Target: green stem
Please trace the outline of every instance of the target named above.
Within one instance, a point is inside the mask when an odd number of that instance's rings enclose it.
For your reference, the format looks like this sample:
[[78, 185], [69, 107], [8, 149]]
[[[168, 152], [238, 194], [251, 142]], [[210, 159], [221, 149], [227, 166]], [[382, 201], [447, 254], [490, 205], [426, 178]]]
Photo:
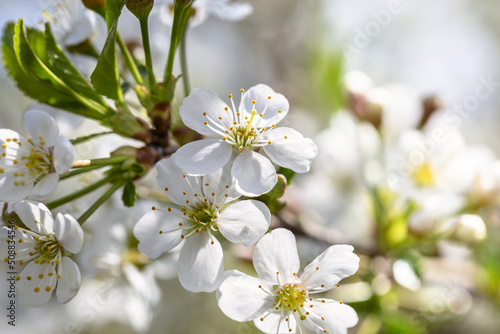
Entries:
[[110, 182], [114, 181], [114, 180], [121, 175], [111, 175], [107, 177], [76, 192], [65, 196], [54, 201], [47, 203], [46, 206], [51, 210], [69, 202], [80, 197], [89, 193]]
[[183, 82], [185, 94], [185, 96], [188, 96], [190, 92], [190, 84], [188, 72], [187, 58], [186, 47], [186, 42], [187, 28], [183, 31], [182, 37], [180, 51], [181, 71], [182, 69], [183, 78]]
[[140, 22], [143, 45], [145, 54], [146, 70], [148, 78], [149, 84], [149, 89], [155, 97], [157, 90], [157, 85], [155, 76], [154, 76], [152, 59], [150, 45], [149, 36], [148, 19], [147, 17], [139, 21]]
[[122, 54], [125, 60], [126, 64], [135, 80], [137, 84], [141, 85], [145, 84], [144, 83], [141, 76], [139, 71], [131, 55], [119, 33], [117, 33], [117, 41]]
[[178, 45], [184, 29], [188, 21], [191, 8], [191, 5], [186, 6], [175, 1], [174, 12], [174, 16], [173, 20], [171, 38], [169, 51], [165, 73], [164, 80], [165, 85], [169, 81], [172, 75], [175, 56], [176, 50]]
[[130, 156], [126, 155], [119, 155], [115, 156], [112, 156], [108, 158], [104, 158], [89, 160], [83, 160], [86, 161], [90, 161], [90, 163], [78, 165], [75, 166], [75, 161], [72, 168], [81, 168], [91, 166], [95, 166], [99, 165], [104, 166], [120, 163], [130, 158]]
[[85, 142], [92, 139], [103, 135], [115, 133], [111, 131], [106, 131], [108, 132], [103, 132], [91, 134], [92, 135], [78, 137], [69, 141], [74, 145], [79, 144]]
[[99, 169], [107, 166], [105, 165], [98, 165], [92, 166], [88, 165], [90, 166], [81, 167], [77, 169], [72, 171], [65, 175], [60, 178], [60, 180], [68, 179], [68, 178], [84, 173], [97, 169]]
[[111, 197], [113, 193], [121, 187], [127, 182], [127, 179], [122, 179], [117, 182], [110, 187], [90, 208], [81, 215], [78, 219], [79, 224], [81, 225], [110, 197]]

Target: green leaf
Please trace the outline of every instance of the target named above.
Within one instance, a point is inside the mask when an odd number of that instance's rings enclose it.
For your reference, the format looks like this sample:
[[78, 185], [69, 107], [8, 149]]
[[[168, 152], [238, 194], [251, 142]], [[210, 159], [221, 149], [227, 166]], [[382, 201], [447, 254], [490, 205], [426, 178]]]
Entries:
[[122, 199], [122, 200], [124, 204], [126, 207], [130, 207], [134, 206], [136, 199], [136, 189], [135, 184], [131, 181], [125, 185], [123, 192]]
[[127, 1], [128, 0], [107, 0], [106, 3], [106, 19], [108, 30], [109, 31], [111, 30], [113, 26], [120, 16], [124, 6]]
[[106, 96], [111, 99], [116, 100], [123, 100], [123, 95], [121, 90], [119, 73], [117, 64], [116, 43], [118, 20], [112, 25], [96, 67], [91, 76], [91, 81], [96, 91], [101, 94]]
[[101, 94], [111, 99], [121, 101], [123, 100], [123, 93], [121, 89], [119, 73], [117, 63], [116, 43], [117, 39], [117, 32], [118, 20], [125, 4], [126, 0], [108, 0], [106, 3], [106, 18], [108, 29], [108, 35], [104, 46], [95, 69], [91, 76], [91, 81], [96, 91]]
[[18, 88], [30, 97], [40, 102], [90, 118], [101, 120], [105, 114], [112, 111], [105, 103], [100, 96], [95, 93], [90, 86], [69, 61], [63, 52], [57, 45], [51, 33], [50, 28], [45, 33], [35, 29], [25, 27], [21, 19], [17, 24], [12, 22], [6, 25], [4, 29], [2, 49], [4, 62], [7, 70], [17, 84]]

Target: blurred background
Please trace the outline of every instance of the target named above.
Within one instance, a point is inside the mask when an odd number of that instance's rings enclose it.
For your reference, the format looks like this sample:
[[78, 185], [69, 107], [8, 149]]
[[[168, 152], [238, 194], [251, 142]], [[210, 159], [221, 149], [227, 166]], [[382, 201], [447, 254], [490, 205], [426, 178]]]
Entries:
[[[367, 334], [386, 333], [497, 333], [500, 325], [500, 162], [500, 93], [499, 2], [492, 0], [419, 0], [272, 0], [252, 0], [253, 14], [239, 22], [222, 21], [214, 16], [187, 31], [188, 66], [192, 87], [208, 87], [222, 96], [263, 82], [287, 97], [292, 108], [283, 123], [314, 139], [320, 150], [310, 173], [294, 176], [281, 201], [288, 204], [274, 215], [272, 226], [289, 228], [296, 234], [302, 263], [307, 264], [331, 244], [350, 243], [362, 260], [357, 274], [341, 282], [341, 286], [326, 295], [355, 307], [361, 320], [349, 333]], [[215, 294], [193, 294], [182, 289], [175, 272], [176, 250], [153, 262], [138, 252], [131, 231], [135, 223], [155, 200], [146, 194], [155, 187], [154, 174], [140, 185], [144, 195], [135, 209], [124, 208], [117, 197], [85, 224], [87, 245], [77, 259], [83, 275], [81, 292], [68, 304], [59, 306], [55, 300], [38, 310], [19, 306], [15, 331], [2, 316], [1, 333], [157, 333], [250, 334], [259, 332], [252, 323], [240, 324], [225, 317], [216, 304]], [[50, 110], [60, 124], [61, 134], [70, 137], [93, 132], [97, 124], [41, 106], [21, 94], [2, 66], [0, 70], [0, 127], [22, 131], [23, 112], [34, 107]], [[39, 25], [55, 7], [76, 6], [74, 0], [0, 0], [0, 24], [23, 17], [28, 25]], [[157, 13], [151, 17], [155, 71], [163, 72], [171, 29]], [[240, 245], [225, 244], [225, 266], [254, 275], [250, 249]], [[139, 25], [128, 12], [124, 14], [119, 29], [136, 57], [141, 60]], [[77, 149], [80, 158], [102, 157], [126, 142], [117, 137], [106, 142], [94, 141]], [[83, 73], [90, 76], [93, 61], [74, 57]], [[78, 213], [85, 204], [84, 199], [60, 209]], [[103, 43], [102, 22], [96, 22], [95, 44]], [[0, 281], [0, 301], [6, 306], [6, 283], [5, 278]], [[177, 109], [184, 98], [179, 87]], [[90, 180], [81, 179], [67, 189]], [[59, 17], [51, 21], [59, 25], [63, 20]]]

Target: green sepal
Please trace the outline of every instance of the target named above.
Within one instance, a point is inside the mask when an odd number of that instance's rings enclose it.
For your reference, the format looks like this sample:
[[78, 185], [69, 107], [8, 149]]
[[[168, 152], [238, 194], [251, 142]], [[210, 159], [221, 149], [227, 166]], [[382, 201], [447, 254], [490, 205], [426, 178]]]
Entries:
[[135, 203], [137, 197], [136, 193], [136, 189], [135, 185], [133, 181], [129, 181], [125, 186], [123, 190], [122, 198], [123, 204], [127, 207], [133, 207]]
[[256, 199], [261, 201], [265, 203], [268, 207], [272, 214], [277, 214], [286, 206], [286, 202], [279, 200], [283, 196], [287, 186], [287, 179], [284, 175], [278, 174], [278, 180], [276, 184], [273, 189], [269, 192], [258, 197]]

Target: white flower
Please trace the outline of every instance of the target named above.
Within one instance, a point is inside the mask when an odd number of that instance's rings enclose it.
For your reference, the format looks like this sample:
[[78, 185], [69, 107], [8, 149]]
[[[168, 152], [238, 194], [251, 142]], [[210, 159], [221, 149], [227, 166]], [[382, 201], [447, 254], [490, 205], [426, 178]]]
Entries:
[[55, 120], [46, 112], [38, 110], [29, 110], [24, 117], [24, 123], [32, 138], [26, 139], [18, 133], [9, 129], [0, 129], [0, 142], [2, 146], [0, 150], [0, 201], [13, 202], [21, 200], [29, 196], [34, 199], [41, 199], [51, 194], [55, 189], [58, 183], [60, 175], [64, 174], [71, 168], [74, 158], [74, 149], [71, 143], [65, 138], [59, 136], [59, 131]]
[[[77, 221], [70, 215], [58, 213], [55, 220], [49, 210], [42, 204], [27, 200], [23, 200], [13, 206], [22, 223], [29, 229], [14, 227], [14, 242], [16, 249], [15, 260], [21, 265], [27, 264], [22, 271], [16, 278], [20, 302], [24, 305], [32, 307], [38, 307], [48, 302], [55, 288], [59, 303], [67, 303], [76, 295], [80, 287], [81, 278], [78, 266], [68, 257], [69, 253], [74, 254], [81, 250], [83, 243], [83, 232]], [[0, 237], [1, 244], [11, 243], [12, 230], [6, 227], [2, 227]], [[1, 250], [6, 263], [10, 260], [6, 252], [7, 247], [3, 246]]]
[[42, 12], [44, 19], [51, 23], [51, 27], [57, 40], [65, 46], [73, 46], [82, 43], [91, 37], [95, 31], [98, 20], [98, 15], [84, 6], [81, 0], [56, 0], [52, 5]]
[[341, 245], [331, 246], [308, 265], [300, 277], [297, 274], [299, 267], [299, 260], [295, 238], [290, 231], [283, 229], [277, 229], [262, 238], [256, 245], [253, 255], [253, 260], [255, 269], [259, 275], [260, 279], [249, 276], [238, 271], [230, 271], [226, 273], [226, 277], [217, 292], [218, 305], [225, 314], [234, 320], [242, 322], [252, 320], [259, 329], [265, 333], [296, 333], [297, 324], [302, 334], [301, 323], [315, 333], [347, 333], [347, 328], [355, 326], [358, 320], [356, 312], [349, 306], [337, 301], [322, 298], [316, 299], [310, 298], [311, 294], [326, 291], [335, 287], [340, 280], [355, 273], [359, 265], [359, 259], [353, 252], [353, 247], [348, 245]]
[[223, 278], [223, 254], [221, 244], [211, 233], [220, 232], [228, 240], [235, 243], [243, 243], [246, 247], [254, 244], [269, 229], [271, 214], [264, 203], [253, 200], [246, 200], [234, 203], [229, 202], [241, 196], [234, 190], [228, 170], [222, 169], [203, 177], [195, 177], [184, 174], [173, 162], [171, 158], [157, 164], [158, 175], [157, 180], [160, 187], [164, 189], [171, 202], [167, 208], [155, 208], [140, 219], [134, 229], [134, 234], [139, 241], [138, 249], [151, 258], [157, 258], [164, 252], [172, 249], [184, 239], [186, 240], [180, 253], [178, 264], [178, 276], [183, 287], [192, 292], [210, 292], [216, 290]]
[[[190, 19], [190, 23], [193, 27], [201, 24], [208, 19], [209, 16], [212, 15], [222, 20], [229, 21], [238, 21], [242, 20], [254, 12], [251, 4], [242, 2], [232, 3], [228, 0], [195, 0], [192, 5], [192, 9], [194, 9], [194, 14]], [[165, 24], [171, 25], [173, 21], [173, 0], [159, 0], [157, 4], [165, 4], [160, 7], [159, 13], [162, 20]]]
[[221, 168], [230, 162], [233, 154], [237, 156], [232, 163], [231, 174], [236, 179], [235, 187], [242, 194], [248, 196], [257, 196], [271, 190], [277, 181], [276, 171], [270, 160], [253, 150], [260, 149], [275, 163], [298, 173], [304, 173], [309, 171], [312, 160], [317, 155], [317, 147], [311, 139], [303, 137], [299, 132], [287, 127], [276, 128], [276, 124], [288, 114], [289, 104], [284, 96], [275, 92], [268, 86], [261, 84], [250, 88], [247, 92], [243, 92], [238, 110], [229, 94], [233, 108], [228, 107], [213, 91], [205, 88], [194, 89], [180, 108], [180, 115], [185, 125], [201, 134], [212, 138], [192, 142], [181, 147], [173, 157], [175, 163], [188, 174], [203, 175]]

